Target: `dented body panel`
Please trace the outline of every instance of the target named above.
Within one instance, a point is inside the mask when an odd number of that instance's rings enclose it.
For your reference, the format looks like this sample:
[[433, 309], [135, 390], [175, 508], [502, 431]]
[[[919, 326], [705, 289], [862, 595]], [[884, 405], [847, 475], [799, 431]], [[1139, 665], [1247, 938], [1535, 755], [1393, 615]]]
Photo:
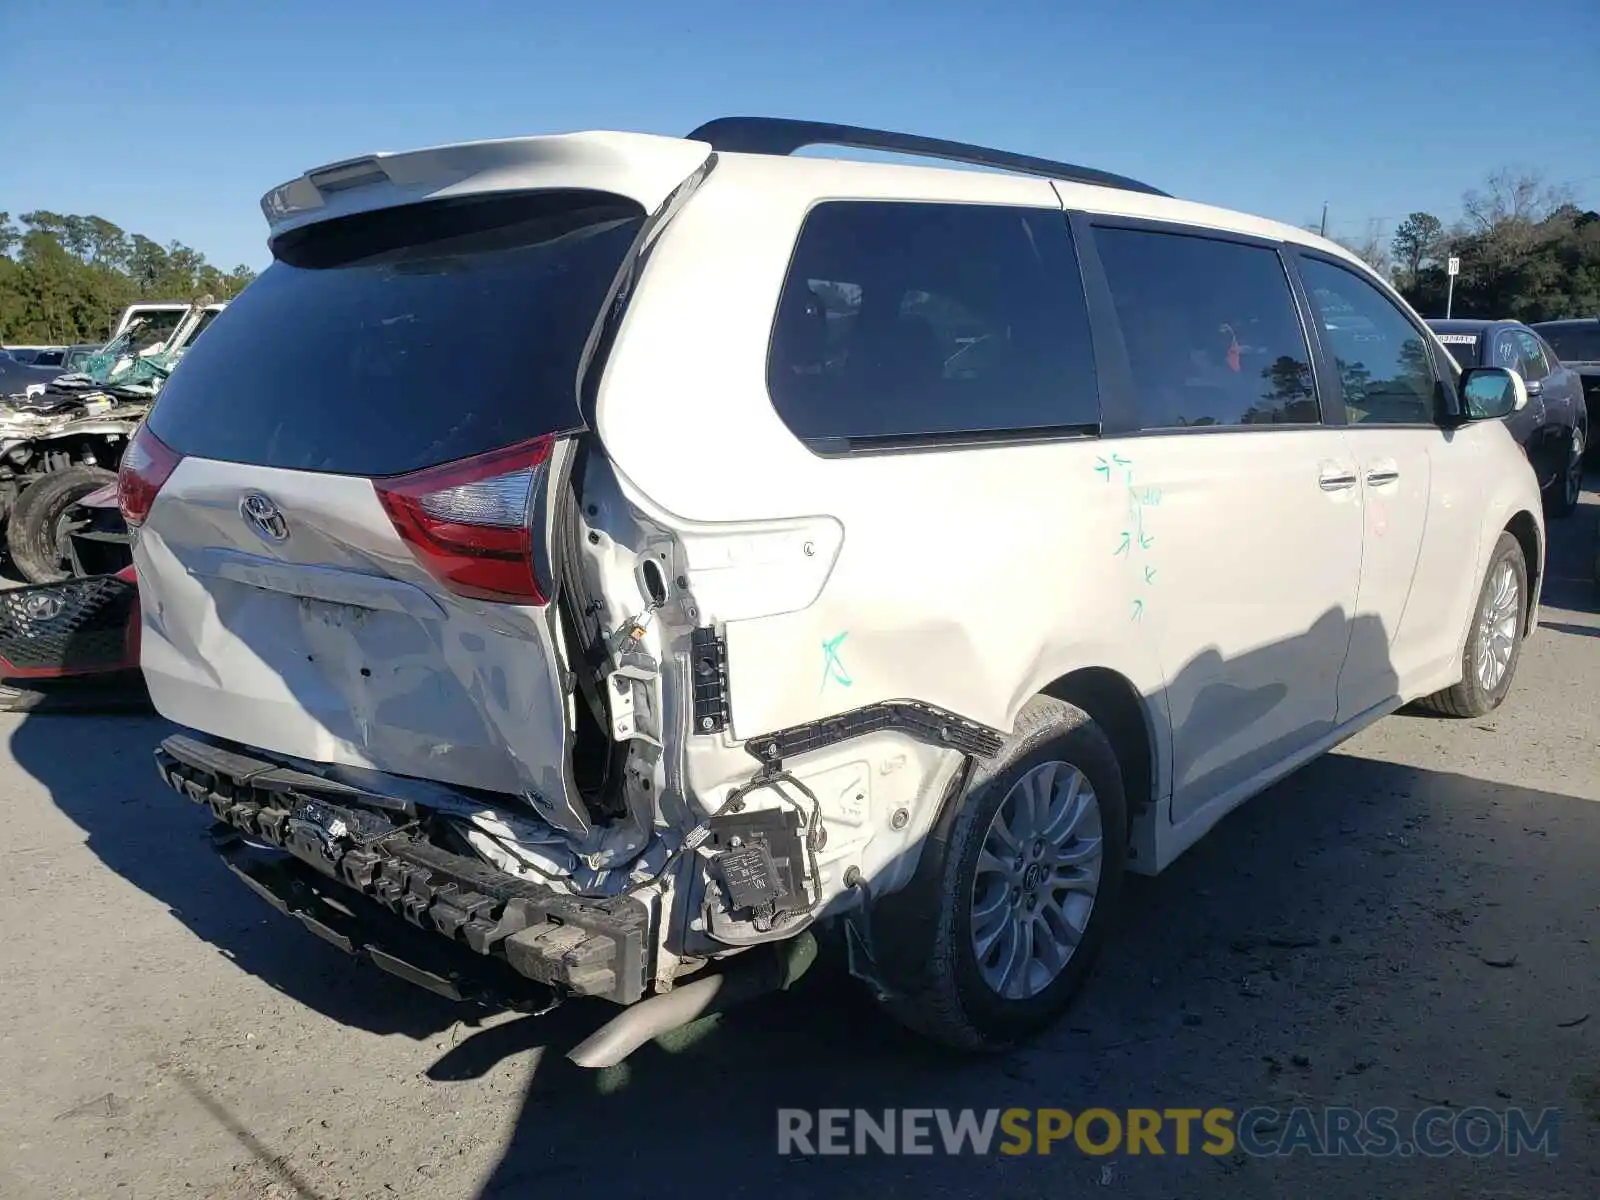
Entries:
[[[304, 759], [363, 767], [530, 798], [538, 809], [586, 834], [564, 765], [565, 696], [558, 681], [562, 660], [543, 611], [480, 603], [437, 593], [385, 518], [370, 481], [187, 459], [172, 477], [134, 545], [140, 575], [164, 580], [145, 616], [143, 664], [157, 708], [171, 719], [233, 740]], [[241, 490], [271, 496], [292, 520], [288, 539], [279, 545], [255, 536], [240, 510]]]

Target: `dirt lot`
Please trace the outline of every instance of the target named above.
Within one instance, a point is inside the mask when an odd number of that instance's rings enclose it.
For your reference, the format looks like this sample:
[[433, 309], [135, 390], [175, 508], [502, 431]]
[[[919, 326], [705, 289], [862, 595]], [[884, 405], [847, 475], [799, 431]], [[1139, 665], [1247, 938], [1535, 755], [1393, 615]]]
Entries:
[[[1510, 702], [1486, 722], [1393, 717], [1243, 808], [1161, 879], [1137, 881], [1121, 942], [1070, 1019], [1037, 1044], [1000, 1060], [943, 1060], [901, 1035], [840, 979], [815, 975], [796, 993], [736, 1013], [601, 1076], [570, 1069], [560, 1054], [609, 1011], [573, 1005], [546, 1019], [484, 1015], [446, 1004], [350, 961], [275, 914], [231, 879], [205, 845], [203, 815], [156, 784], [148, 754], [164, 727], [147, 718], [0, 717], [9, 749], [0, 758], [6, 865], [0, 893], [0, 1195], [7, 1197], [445, 1197], [592, 1194], [600, 1185], [624, 1195], [995, 1197], [1096, 1194], [1136, 1197], [1596, 1197], [1600, 1183], [1600, 628], [1584, 562], [1599, 507], [1592, 495], [1580, 516], [1557, 525], [1543, 631], [1527, 648]], [[1516, 1158], [1087, 1157], [1066, 1146], [1048, 1157], [789, 1159], [775, 1152], [778, 1107], [1249, 1107], [1257, 1104], [1562, 1109], [1559, 1155]]]

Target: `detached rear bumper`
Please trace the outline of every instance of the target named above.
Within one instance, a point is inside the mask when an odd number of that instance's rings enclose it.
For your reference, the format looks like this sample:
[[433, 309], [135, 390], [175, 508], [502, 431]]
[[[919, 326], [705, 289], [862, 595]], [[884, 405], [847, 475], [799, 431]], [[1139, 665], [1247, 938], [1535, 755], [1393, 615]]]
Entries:
[[385, 909], [380, 921], [398, 920], [508, 966], [515, 975], [570, 995], [600, 997], [624, 1005], [641, 999], [646, 985], [651, 919], [645, 903], [627, 896], [593, 900], [572, 897], [432, 844], [423, 833], [430, 817], [405, 800], [364, 792], [184, 735], [168, 737], [154, 753], [159, 774], [173, 789], [204, 806], [248, 843], [284, 852], [293, 862], [275, 864], [226, 850], [231, 868], [261, 896], [328, 940], [422, 986], [454, 998], [469, 998], [449, 973], [419, 966], [382, 948], [383, 930], [370, 939], [359, 921], [373, 906], [338, 912], [341, 894], [357, 893]]

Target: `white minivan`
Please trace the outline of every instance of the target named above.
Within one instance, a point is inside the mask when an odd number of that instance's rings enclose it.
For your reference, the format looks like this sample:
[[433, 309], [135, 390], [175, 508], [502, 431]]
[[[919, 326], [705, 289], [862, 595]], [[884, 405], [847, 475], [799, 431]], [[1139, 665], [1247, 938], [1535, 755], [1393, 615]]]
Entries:
[[[312, 171], [263, 198], [274, 260], [191, 349], [123, 460], [120, 487], [143, 595], [142, 665], [156, 708], [183, 728], [156, 752], [162, 776], [219, 818], [219, 843], [242, 879], [318, 935], [447, 996], [600, 996], [626, 1007], [572, 1057], [595, 1066], [700, 1013], [791, 980], [831, 930], [884, 1005], [917, 1030], [960, 1048], [1000, 1048], [1059, 1015], [1114, 931], [1123, 872], [1160, 872], [1232, 807], [1409, 701], [1472, 716], [1501, 703], [1536, 617], [1545, 540], [1537, 485], [1502, 419], [1528, 400], [1514, 372], [1462, 370], [1389, 285], [1339, 247], [1297, 228], [1192, 203], [1100, 171], [907, 135], [775, 119], [715, 120], [684, 139], [597, 131], [371, 155]], [[958, 161], [970, 169], [849, 161], [793, 152], [822, 144]]]

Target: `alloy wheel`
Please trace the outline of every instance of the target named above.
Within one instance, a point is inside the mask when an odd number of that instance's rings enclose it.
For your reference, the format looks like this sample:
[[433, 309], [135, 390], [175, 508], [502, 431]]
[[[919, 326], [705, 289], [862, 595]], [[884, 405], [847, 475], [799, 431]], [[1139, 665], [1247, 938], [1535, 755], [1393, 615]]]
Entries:
[[1478, 681], [1485, 692], [1492, 693], [1500, 686], [1508, 671], [1516, 639], [1517, 623], [1520, 613], [1520, 589], [1512, 562], [1502, 559], [1495, 567], [1480, 610], [1475, 666]]
[[977, 862], [971, 902], [971, 940], [980, 976], [994, 993], [1006, 999], [1025, 1000], [1041, 993], [1060, 976], [1085, 934], [1100, 883], [1103, 855], [1100, 805], [1088, 778], [1069, 762], [1053, 761], [1033, 767], [1012, 786], [990, 821]]

